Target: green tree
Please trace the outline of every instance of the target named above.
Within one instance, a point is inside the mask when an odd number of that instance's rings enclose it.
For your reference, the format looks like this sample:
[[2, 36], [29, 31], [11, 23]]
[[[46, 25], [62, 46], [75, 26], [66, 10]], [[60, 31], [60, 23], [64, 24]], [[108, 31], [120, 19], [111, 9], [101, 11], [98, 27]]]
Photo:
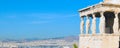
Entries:
[[78, 48], [79, 47], [75, 44], [73, 44], [73, 46], [74, 48]]

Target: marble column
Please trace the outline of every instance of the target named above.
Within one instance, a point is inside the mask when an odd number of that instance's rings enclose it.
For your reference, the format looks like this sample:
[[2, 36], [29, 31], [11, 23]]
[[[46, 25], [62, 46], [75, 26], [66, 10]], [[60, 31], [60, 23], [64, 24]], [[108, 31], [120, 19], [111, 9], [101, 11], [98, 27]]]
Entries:
[[105, 19], [104, 12], [100, 12], [100, 17], [101, 15], [100, 20], [99, 28], [100, 34], [105, 34]]
[[80, 29], [81, 34], [84, 34], [84, 19], [85, 18], [81, 17]]
[[86, 25], [86, 34], [89, 34], [90, 26], [90, 21], [89, 16], [87, 16]]
[[115, 12], [115, 15], [113, 27], [114, 34], [119, 34], [119, 21], [118, 14], [119, 13]]
[[92, 34], [96, 34], [96, 19], [95, 14], [91, 15], [93, 16], [91, 29], [92, 30]]

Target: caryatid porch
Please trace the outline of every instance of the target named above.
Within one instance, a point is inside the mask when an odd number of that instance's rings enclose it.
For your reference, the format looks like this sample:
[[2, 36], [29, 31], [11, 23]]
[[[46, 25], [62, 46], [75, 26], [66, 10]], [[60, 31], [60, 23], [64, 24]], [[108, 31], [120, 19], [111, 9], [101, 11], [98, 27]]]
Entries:
[[[100, 30], [99, 34], [119, 34], [120, 24], [120, 19], [119, 21], [120, 17], [120, 4], [116, 4], [108, 3], [107, 1], [103, 1], [105, 2], [102, 2], [96, 5], [88, 7], [89, 8], [85, 8], [79, 11], [80, 13], [81, 20], [80, 29], [81, 34], [84, 34], [84, 30], [86, 30], [86, 34], [90, 34], [89, 33], [91, 29], [92, 34], [96, 34], [96, 19], [97, 17], [101, 19], [100, 20], [99, 23], [100, 21], [99, 26], [99, 32]], [[90, 17], [92, 17], [92, 23], [90, 28], [90, 26]], [[85, 23], [84, 18], [85, 16], [87, 19]], [[86, 23], [86, 26], [85, 24]], [[84, 28], [85, 27], [87, 28]]]
[[[104, 0], [104, 1], [98, 4], [91, 6], [88, 7], [83, 9], [79, 10], [81, 20], [80, 27], [80, 33], [81, 31], [79, 42], [79, 48], [120, 48], [120, 0]], [[98, 21], [97, 19], [99, 18], [99, 24], [97, 23]], [[97, 29], [99, 29], [99, 33], [98, 34]], [[86, 17], [86, 20], [83, 18]], [[93, 33], [90, 33], [91, 32]]]

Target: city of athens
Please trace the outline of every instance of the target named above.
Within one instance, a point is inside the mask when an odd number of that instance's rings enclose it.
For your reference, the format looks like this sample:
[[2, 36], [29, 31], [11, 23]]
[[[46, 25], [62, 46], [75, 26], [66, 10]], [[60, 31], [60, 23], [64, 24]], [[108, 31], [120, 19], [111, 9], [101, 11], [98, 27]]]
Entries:
[[120, 48], [120, 0], [0, 0], [0, 48]]

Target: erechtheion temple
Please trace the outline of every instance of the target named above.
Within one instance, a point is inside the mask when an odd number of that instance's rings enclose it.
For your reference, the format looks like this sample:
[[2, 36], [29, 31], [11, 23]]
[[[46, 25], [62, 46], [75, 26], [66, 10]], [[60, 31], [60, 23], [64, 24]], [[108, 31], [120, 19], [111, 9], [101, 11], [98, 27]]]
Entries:
[[90, 6], [86, 8], [84, 8], [79, 10], [81, 20], [80, 27], [80, 34], [81, 32], [80, 37], [79, 44], [79, 48], [120, 48], [120, 0], [103, 0], [103, 2], [101, 2], [92, 6]]

